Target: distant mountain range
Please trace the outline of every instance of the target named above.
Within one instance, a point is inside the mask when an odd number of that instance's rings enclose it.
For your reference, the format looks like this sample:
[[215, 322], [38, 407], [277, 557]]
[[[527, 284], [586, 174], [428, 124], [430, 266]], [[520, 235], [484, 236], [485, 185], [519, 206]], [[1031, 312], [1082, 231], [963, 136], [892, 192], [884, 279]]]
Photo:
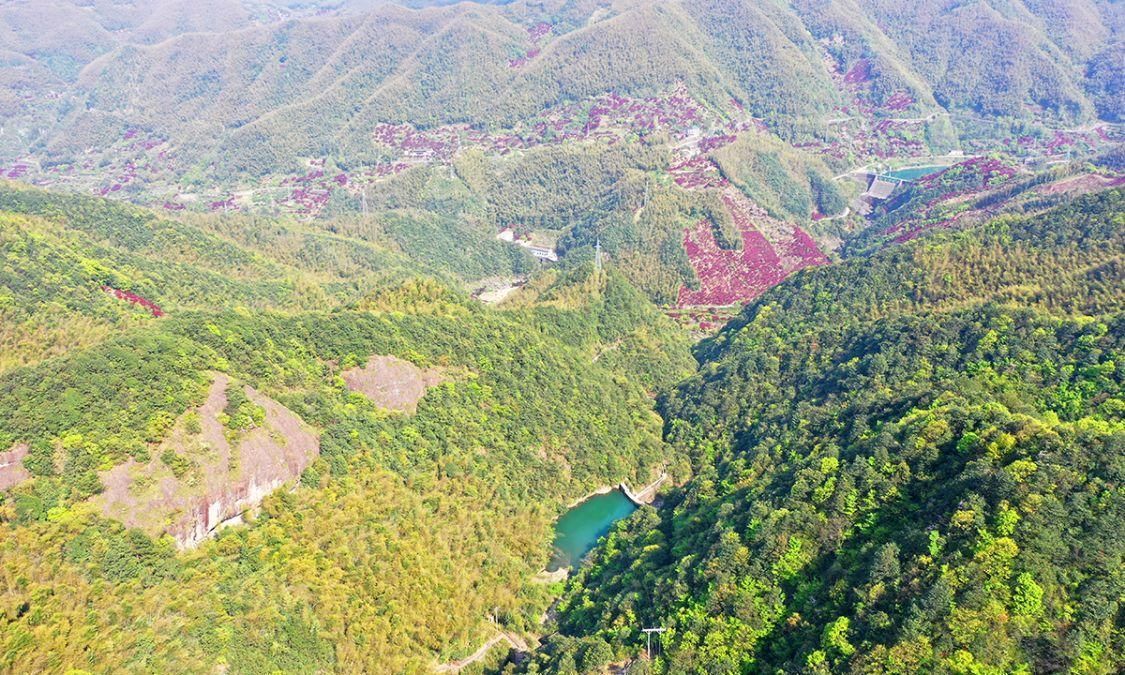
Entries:
[[[559, 254], [587, 255], [599, 240], [652, 300], [679, 306], [727, 305], [748, 299], [797, 270], [820, 262], [869, 225], [865, 214], [911, 203], [905, 189], [881, 206], [856, 201], [873, 166], [940, 168], [998, 153], [1004, 166], [967, 187], [960, 170], [927, 189], [928, 201], [983, 191], [1058, 163], [1096, 156], [1121, 144], [1122, 9], [1112, 1], [956, 3], [669, 1], [459, 3], [261, 2], [82, 4], [55, 2], [0, 4], [0, 25], [11, 53], [0, 92], [6, 120], [0, 132], [0, 175], [46, 187], [125, 199], [169, 211], [244, 211], [323, 219], [372, 212], [392, 238], [435, 261], [449, 254], [442, 241], [488, 241], [504, 228], [557, 245]], [[908, 230], [965, 222], [963, 216], [928, 205], [926, 218]], [[900, 210], [866, 239], [887, 240], [907, 235], [889, 229], [908, 215]], [[1070, 173], [1093, 172], [1086, 187], [1112, 184], [1117, 174], [1080, 166]]]
[[[1125, 167], [1123, 3], [1116, 0], [526, 0], [503, 2], [340, 0], [0, 0], [0, 672], [657, 674], [796, 673], [1110, 674], [1125, 667], [1120, 590], [1125, 586]], [[590, 495], [657, 482], [656, 501], [625, 516], [575, 569], [547, 572], [556, 522]]]
[[893, 3], [870, 0], [777, 4], [742, 1], [513, 2], [498, 5], [464, 4], [413, 11], [386, 3], [291, 3], [209, 0], [206, 9], [182, 0], [136, 4], [130, 13], [114, 4], [51, 1], [0, 6], [0, 27], [12, 67], [5, 68], [4, 110], [11, 119], [1, 145], [8, 154], [31, 148], [78, 155], [133, 127], [145, 128], [182, 146], [185, 159], [259, 172], [284, 164], [289, 155], [334, 149], [347, 156], [370, 152], [369, 128], [379, 122], [410, 122], [423, 127], [464, 122], [484, 128], [515, 125], [552, 106], [610, 91], [641, 96], [662, 93], [682, 83], [695, 98], [718, 110], [728, 110], [732, 99], [790, 139], [816, 132], [835, 105], [847, 104], [832, 85], [833, 71], [871, 82], [867, 99], [877, 107], [899, 94], [920, 117], [941, 110], [989, 116], [1055, 119], [1075, 124], [1097, 119], [1118, 120], [1122, 112], [1121, 6], [1108, 1], [972, 2]]

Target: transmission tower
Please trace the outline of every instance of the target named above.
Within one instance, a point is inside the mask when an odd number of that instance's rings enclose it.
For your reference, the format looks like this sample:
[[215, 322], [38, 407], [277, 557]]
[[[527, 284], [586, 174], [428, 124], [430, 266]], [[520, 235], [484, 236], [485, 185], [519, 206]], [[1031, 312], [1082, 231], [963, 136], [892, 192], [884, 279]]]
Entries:
[[647, 649], [648, 659], [651, 663], [652, 657], [651, 642], [652, 634], [655, 633], [660, 634], [667, 630], [666, 628], [662, 627], [656, 628], [646, 628], [642, 629], [642, 632], [646, 633], [648, 644]]

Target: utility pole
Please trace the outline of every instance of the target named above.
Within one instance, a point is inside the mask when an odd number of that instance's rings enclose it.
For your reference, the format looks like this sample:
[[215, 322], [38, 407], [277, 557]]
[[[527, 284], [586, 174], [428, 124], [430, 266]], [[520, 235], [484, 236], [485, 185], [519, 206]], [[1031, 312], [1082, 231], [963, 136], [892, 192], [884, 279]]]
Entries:
[[646, 628], [642, 629], [642, 632], [646, 633], [648, 642], [647, 652], [648, 654], [648, 659], [651, 663], [652, 658], [651, 643], [651, 637], [653, 633], [661, 634], [668, 629], [660, 627], [658, 628]]

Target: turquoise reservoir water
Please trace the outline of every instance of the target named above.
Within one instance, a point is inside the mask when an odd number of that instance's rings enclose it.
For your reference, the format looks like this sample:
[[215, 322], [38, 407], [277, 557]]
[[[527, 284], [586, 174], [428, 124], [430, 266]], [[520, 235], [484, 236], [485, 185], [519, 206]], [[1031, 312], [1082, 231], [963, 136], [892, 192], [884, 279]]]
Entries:
[[894, 178], [913, 181], [938, 172], [946, 168], [945, 166], [929, 166], [925, 167], [919, 167], [899, 170], [889, 172], [883, 175]]
[[607, 493], [591, 497], [572, 508], [560, 517], [555, 527], [554, 554], [547, 571], [554, 571], [564, 567], [576, 567], [583, 557], [593, 548], [599, 538], [608, 533], [614, 523], [632, 513], [637, 507], [618, 488]]

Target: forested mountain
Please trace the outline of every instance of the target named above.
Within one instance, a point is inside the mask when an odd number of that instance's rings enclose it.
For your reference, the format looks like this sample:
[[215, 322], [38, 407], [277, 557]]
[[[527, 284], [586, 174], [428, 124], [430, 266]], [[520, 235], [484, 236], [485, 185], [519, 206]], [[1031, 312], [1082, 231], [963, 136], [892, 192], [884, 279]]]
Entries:
[[[509, 127], [554, 106], [608, 91], [642, 96], [660, 93], [680, 83], [708, 106], [727, 109], [732, 98], [791, 137], [798, 130], [810, 130], [842, 99], [833, 87], [828, 64], [845, 72], [860, 64], [873, 86], [871, 101], [877, 108], [898, 91], [911, 97], [923, 115], [939, 108], [1025, 118], [1037, 111], [1073, 122], [1100, 116], [1113, 122], [1121, 115], [1120, 87], [1105, 87], [1120, 50], [1120, 9], [1110, 2], [961, 3], [801, 2], [789, 7], [753, 2], [660, 2], [514, 3], [498, 8], [471, 4], [416, 12], [387, 6], [330, 17], [255, 26], [247, 7], [231, 0], [231, 8], [213, 13], [230, 21], [209, 26], [205, 35], [184, 35], [153, 44], [146, 33], [103, 54], [96, 39], [86, 54], [64, 54], [78, 69], [72, 110], [61, 115], [55, 131], [44, 129], [37, 141], [57, 154], [106, 142], [128, 127], [141, 127], [177, 144], [187, 165], [220, 160], [235, 169], [263, 170], [327, 148], [360, 158], [371, 151], [367, 131], [375, 122], [407, 122], [424, 127], [453, 123]], [[28, 44], [23, 53], [57, 50], [55, 45]], [[527, 29], [538, 21], [551, 27], [546, 36]], [[164, 18], [181, 33], [192, 33], [192, 26]], [[35, 16], [49, 20], [53, 13], [37, 9]], [[22, 26], [20, 44], [33, 40]]]
[[852, 263], [805, 273], [762, 296], [701, 350], [701, 371], [663, 399], [666, 439], [691, 458], [696, 475], [659, 510], [648, 510], [614, 533], [569, 588], [559, 607], [559, 629], [534, 670], [566, 672], [644, 648], [643, 627], [664, 627], [655, 672], [1118, 672], [1125, 652], [1119, 621], [1125, 535], [1120, 492], [1123, 427], [1123, 276], [1125, 194], [1118, 191], [1082, 199], [1038, 217], [999, 219], [978, 230], [916, 242]]
[[[288, 215], [304, 221], [379, 218], [383, 240], [437, 267], [450, 266], [452, 250], [469, 251], [457, 274], [476, 280], [527, 272], [514, 250], [502, 254], [497, 235], [575, 262], [590, 257], [598, 242], [650, 299], [696, 321], [717, 308], [727, 313], [800, 269], [938, 227], [961, 227], [994, 215], [995, 209], [962, 206], [970, 194], [1010, 189], [1002, 182], [1047, 177], [1082, 179], [1081, 192], [1118, 184], [1122, 170], [1085, 161], [1121, 146], [1121, 11], [1113, 2], [925, 3], [593, 0], [501, 3], [281, 2], [274, 0], [214, 0], [203, 8], [173, 0], [125, 5], [54, 0], [46, 4], [11, 3], [0, 7], [0, 23], [12, 52], [2, 91], [6, 120], [0, 128], [0, 175], [54, 190], [92, 193], [176, 213]], [[896, 193], [869, 200], [866, 191], [876, 175], [907, 167]], [[902, 189], [943, 168], [942, 178], [913, 191], [927, 213], [917, 213]], [[1068, 192], [1040, 181], [1033, 188]]]
[[[490, 615], [513, 631], [531, 630], [550, 595], [531, 579], [548, 559], [551, 521], [563, 505], [604, 484], [646, 483], [662, 467], [683, 473], [687, 464], [665, 451], [647, 393], [668, 387], [692, 369], [686, 338], [616, 273], [587, 267], [536, 281], [537, 297], [505, 311], [484, 308], [460, 292], [452, 276], [419, 279], [417, 263], [368, 242], [257, 219], [217, 235], [205, 219], [193, 225], [102, 200], [7, 188], [0, 192], [4, 361], [0, 366], [0, 485], [3, 669], [28, 672], [64, 669], [194, 672], [232, 665], [241, 672], [339, 670], [416, 671], [483, 642]], [[283, 481], [295, 487], [266, 498], [253, 522], [178, 554], [173, 543], [192, 544], [227, 515], [238, 515]], [[411, 371], [427, 374], [413, 412], [399, 413], [365, 384], [373, 379], [408, 389]]]
[[[1125, 310], [1125, 13], [1114, 0], [0, 0], [0, 672], [427, 673], [1115, 673], [1125, 669], [1122, 621]], [[590, 518], [574, 551], [565, 544], [570, 517]]]

